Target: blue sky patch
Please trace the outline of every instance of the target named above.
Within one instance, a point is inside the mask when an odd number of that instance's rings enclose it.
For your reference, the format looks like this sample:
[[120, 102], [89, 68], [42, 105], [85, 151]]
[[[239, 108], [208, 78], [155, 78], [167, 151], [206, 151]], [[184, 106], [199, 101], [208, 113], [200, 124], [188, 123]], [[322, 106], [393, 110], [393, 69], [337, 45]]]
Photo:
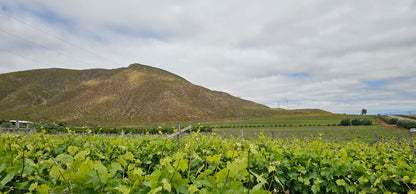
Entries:
[[369, 84], [371, 86], [376, 86], [376, 87], [384, 85], [385, 81], [383, 80], [379, 80], [375, 81], [368, 81], [367, 84]]
[[118, 34], [135, 38], [144, 39], [154, 39], [164, 41], [166, 41], [170, 36], [169, 34], [164, 32], [145, 28], [140, 26], [133, 28], [129, 26], [117, 25], [116, 26], [112, 25], [110, 26], [105, 26], [109, 29]]
[[7, 12], [8, 11], [8, 7], [5, 5], [3, 5], [1, 9], [3, 10], [1, 11]]
[[307, 73], [295, 73], [291, 74], [291, 77], [298, 78], [302, 78], [307, 77], [310, 75]]
[[39, 19], [47, 23], [54, 24], [56, 24], [68, 26], [72, 23], [69, 20], [59, 16], [59, 15], [52, 11], [45, 8], [44, 8], [40, 10], [33, 10], [23, 5], [19, 5], [18, 9], [19, 8], [22, 11]]

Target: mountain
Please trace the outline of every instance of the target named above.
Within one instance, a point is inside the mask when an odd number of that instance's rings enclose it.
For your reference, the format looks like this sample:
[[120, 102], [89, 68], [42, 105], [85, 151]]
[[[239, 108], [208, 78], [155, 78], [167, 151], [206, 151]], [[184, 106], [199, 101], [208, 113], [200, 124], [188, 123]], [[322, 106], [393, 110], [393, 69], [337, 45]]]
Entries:
[[98, 125], [116, 125], [190, 121], [206, 121], [211, 120], [234, 119], [238, 116], [246, 118], [265, 117], [289, 113], [284, 109], [275, 110], [254, 102], [237, 98], [223, 92], [213, 91], [193, 84], [178, 76], [161, 69], [139, 64], [133, 64], [128, 67], [110, 70], [102, 69], [78, 70], [59, 69], [55, 68], [15, 72], [0, 75], [0, 118], [5, 120], [14, 119], [49, 122], [54, 121], [63, 121], [75, 124]]

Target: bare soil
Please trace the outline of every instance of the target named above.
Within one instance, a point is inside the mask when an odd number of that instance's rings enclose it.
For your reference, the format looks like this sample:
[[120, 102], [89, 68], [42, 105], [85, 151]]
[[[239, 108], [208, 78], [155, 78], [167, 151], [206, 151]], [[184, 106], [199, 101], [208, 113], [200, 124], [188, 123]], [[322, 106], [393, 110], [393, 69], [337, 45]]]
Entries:
[[405, 130], [405, 128], [397, 126], [398, 125], [392, 125], [387, 123], [381, 119], [379, 118], [375, 118], [375, 119], [380, 125], [388, 127], [394, 129], [401, 130]]
[[407, 120], [415, 122], [416, 120], [416, 119], [412, 119], [410, 118], [404, 117], [393, 115], [389, 116], [395, 118], [396, 118], [400, 120]]

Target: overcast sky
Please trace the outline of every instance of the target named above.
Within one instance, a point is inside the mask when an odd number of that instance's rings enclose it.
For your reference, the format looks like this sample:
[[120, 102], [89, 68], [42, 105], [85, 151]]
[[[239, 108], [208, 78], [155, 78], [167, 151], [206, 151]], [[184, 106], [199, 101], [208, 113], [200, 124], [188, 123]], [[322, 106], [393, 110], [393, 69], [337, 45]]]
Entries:
[[272, 107], [289, 108], [318, 108], [337, 113], [360, 113], [363, 107], [370, 113], [416, 110], [416, 0], [393, 1], [389, 0], [351, 0], [347, 1], [327, 0], [284, 1], [272, 0], [268, 1], [236, 0], [223, 1], [189, 0], [178, 1], [168, 0], [127, 0], [121, 1], [99, 0], [75, 0], [67, 1], [45, 0], [1, 0], [0, 5], [0, 73], [53, 67], [77, 69], [104, 68], [108, 69], [125, 67], [132, 63], [140, 63], [164, 69], [183, 77], [194, 84], [225, 92]]

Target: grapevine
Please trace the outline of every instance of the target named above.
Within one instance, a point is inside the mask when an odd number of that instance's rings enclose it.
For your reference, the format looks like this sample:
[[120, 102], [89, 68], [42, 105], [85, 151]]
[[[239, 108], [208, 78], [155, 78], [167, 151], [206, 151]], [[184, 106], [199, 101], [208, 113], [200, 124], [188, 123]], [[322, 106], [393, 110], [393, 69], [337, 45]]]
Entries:
[[177, 149], [175, 140], [166, 140], [166, 136], [139, 136], [61, 135], [37, 134], [26, 136], [21, 136], [14, 134], [2, 134], [0, 138], [0, 192], [31, 192], [46, 193], [50, 192], [67, 193], [93, 192], [116, 193], [190, 193], [293, 193], [383, 193], [387, 192], [410, 193], [416, 191], [416, 171], [415, 160], [411, 154], [410, 147], [405, 141], [400, 144], [381, 142], [368, 144], [360, 141], [338, 142], [326, 142], [321, 138], [308, 141], [301, 140], [267, 139], [261, 135], [256, 139], [246, 140], [235, 138], [226, 139], [213, 135], [194, 133], [182, 137], [181, 150]]

